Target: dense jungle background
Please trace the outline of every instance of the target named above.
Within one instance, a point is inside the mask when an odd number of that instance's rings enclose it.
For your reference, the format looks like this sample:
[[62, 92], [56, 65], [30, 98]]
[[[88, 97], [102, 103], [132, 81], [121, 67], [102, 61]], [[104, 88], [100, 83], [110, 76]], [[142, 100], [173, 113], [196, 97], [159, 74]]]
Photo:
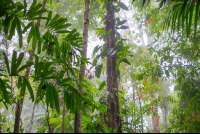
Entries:
[[0, 122], [0, 133], [89, 133], [158, 133], [162, 132], [171, 133], [200, 133], [200, 128], [200, 39], [200, 25], [199, 21], [200, 9], [200, 0], [0, 0]]

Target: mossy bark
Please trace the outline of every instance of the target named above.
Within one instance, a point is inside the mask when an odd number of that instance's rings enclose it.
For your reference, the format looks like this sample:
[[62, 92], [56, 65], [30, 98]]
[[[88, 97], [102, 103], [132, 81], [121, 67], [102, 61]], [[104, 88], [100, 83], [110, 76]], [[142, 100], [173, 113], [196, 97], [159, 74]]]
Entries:
[[[84, 19], [84, 23], [83, 38], [83, 53], [85, 60], [87, 57], [87, 49], [88, 39], [88, 35], [89, 19], [89, 8], [90, 0], [85, 0], [85, 6]], [[80, 133], [81, 131], [81, 109], [79, 112], [77, 110], [75, 113], [74, 130], [74, 133]], [[85, 74], [85, 67], [81, 67], [80, 70], [79, 80], [82, 81], [82, 78]], [[82, 90], [82, 87], [80, 89], [82, 93], [83, 88]]]
[[[107, 90], [109, 93], [107, 97], [108, 109], [108, 124], [112, 129], [112, 130], [116, 128], [117, 130], [117, 132], [121, 132], [120, 116], [118, 115], [120, 114], [119, 109], [118, 89], [118, 77], [116, 69], [116, 64], [117, 58], [115, 42], [115, 22], [114, 11], [113, 0], [109, 0], [106, 4], [106, 8], [107, 12], [106, 17], [106, 31], [107, 33], [106, 38], [106, 42], [107, 48], [106, 46], [107, 56]], [[112, 49], [110, 48], [114, 48], [112, 52], [111, 53], [115, 51], [115, 53], [116, 54], [112, 55], [108, 51]], [[108, 30], [109, 32], [111, 29], [111, 31], [108, 35]]]

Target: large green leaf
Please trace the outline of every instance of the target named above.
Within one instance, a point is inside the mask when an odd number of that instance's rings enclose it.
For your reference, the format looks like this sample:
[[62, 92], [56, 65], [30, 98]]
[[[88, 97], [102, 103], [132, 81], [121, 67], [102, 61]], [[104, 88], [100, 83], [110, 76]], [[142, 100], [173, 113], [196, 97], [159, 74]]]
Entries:
[[15, 32], [16, 24], [16, 16], [15, 18], [12, 22], [12, 25], [10, 31], [9, 40], [11, 40]]
[[[56, 31], [63, 30], [64, 30], [70, 26], [72, 25], [68, 23], [60, 26], [57, 25], [55, 28]], [[64, 21], [63, 21], [64, 23], [66, 22]]]
[[44, 89], [45, 87], [44, 91], [45, 89], [46, 91], [46, 87], [47, 86], [43, 87], [43, 80], [42, 80], [39, 85], [37, 91], [37, 96], [38, 98], [41, 94], [42, 89], [43, 91], [42, 86]]
[[56, 91], [55, 87], [52, 88], [54, 97], [56, 110], [59, 115], [60, 113], [60, 108], [59, 105], [60, 107], [59, 102], [58, 95]]
[[11, 66], [11, 76], [17, 75], [14, 73], [17, 71], [16, 68], [17, 70], [16, 65], [17, 52], [15, 51], [13, 51], [12, 59]]
[[[37, 4], [37, 5], [33, 2], [29, 10], [26, 15], [27, 17], [31, 18], [35, 16], [34, 14], [40, 9], [41, 9], [42, 5], [43, 4]], [[36, 6], [35, 7], [35, 5], [36, 5]]]
[[92, 66], [96, 66], [97, 62], [97, 58], [95, 58], [92, 63]]
[[189, 22], [188, 31], [187, 32], [189, 36], [189, 34], [191, 29], [192, 21], [193, 16], [194, 6], [189, 9], [190, 11], [189, 18]]
[[105, 85], [106, 85], [106, 81], [103, 81], [99, 86], [99, 90], [102, 90]]
[[6, 91], [6, 87], [2, 79], [0, 77], [0, 89], [2, 90], [4, 98], [6, 103], [10, 103], [9, 97], [8, 94], [9, 96], [7, 89]]
[[123, 10], [128, 10], [128, 7], [123, 3], [119, 1], [119, 4], [120, 8], [125, 9]]
[[28, 44], [33, 36], [34, 24], [33, 26], [32, 24], [31, 29], [29, 33], [27, 39]]
[[68, 101], [70, 101], [70, 96], [68, 92], [69, 91], [64, 90], [64, 101], [66, 105], [66, 108], [69, 110], [71, 106], [69, 105], [72, 104]]
[[123, 20], [118, 22], [117, 21], [117, 25], [122, 25], [126, 23], [127, 21], [128, 20]]
[[48, 18], [46, 22], [45, 27], [47, 26], [50, 21], [52, 15], [52, 11], [49, 11], [48, 16]]
[[26, 84], [24, 79], [26, 78], [23, 78], [23, 81], [21, 89], [21, 95], [24, 96], [26, 88]]
[[18, 82], [18, 86], [17, 84], [18, 89], [21, 87], [22, 83], [22, 79], [19, 75]]
[[200, 1], [198, 0], [197, 4], [196, 2], [196, 6], [195, 19], [195, 30], [194, 37], [196, 37], [197, 25], [198, 20], [199, 16], [199, 9]]
[[38, 50], [38, 53], [42, 52], [41, 51], [41, 38], [38, 26], [36, 24], [35, 27], [36, 31], [35, 29], [37, 36], [38, 43], [37, 41], [38, 45], [38, 48], [37, 46]]
[[27, 27], [26, 25], [22, 32], [23, 33], [25, 33], [33, 24], [33, 22], [31, 22], [27, 24]]
[[99, 78], [103, 67], [103, 65], [99, 65], [95, 67], [95, 75], [98, 79]]
[[45, 82], [46, 90], [46, 104], [48, 107], [50, 100], [50, 89], [48, 84], [46, 83]]
[[117, 14], [120, 10], [119, 6], [114, 6], [114, 10]]
[[128, 64], [131, 65], [131, 63], [125, 58], [124, 58], [120, 61], [124, 61], [123, 62]]
[[35, 57], [35, 66], [34, 64], [35, 70], [35, 76], [37, 76], [38, 70], [39, 65], [38, 67], [39, 59], [39, 57], [34, 53], [30, 54]]
[[118, 29], [128, 29], [130, 27], [126, 26], [122, 26]]
[[27, 7], [27, 3], [26, 0], [24, 0], [24, 15], [22, 16], [25, 16], [27, 8], [26, 10]]
[[54, 99], [56, 98], [54, 98], [53, 85], [49, 85], [49, 91], [50, 103], [50, 107], [53, 108], [54, 104]]
[[34, 101], [34, 97], [33, 90], [28, 80], [24, 77], [24, 80], [28, 89], [29, 92], [32, 100], [33, 103]]
[[10, 70], [9, 66], [8, 59], [5, 52], [3, 52], [5, 62], [8, 73], [10, 76]]
[[[35, 0], [33, 0], [33, 2], [30, 7], [27, 13], [26, 12], [26, 16], [27, 16], [32, 12], [35, 7], [35, 6], [37, 3], [37, 1]], [[41, 5], [41, 4], [40, 3], [40, 5]]]
[[11, 20], [8, 15], [7, 13], [6, 15], [5, 18], [6, 16], [4, 23], [4, 31], [5, 35], [8, 35], [8, 31]]
[[31, 62], [28, 63], [22, 66], [18, 69], [16, 73], [18, 73], [23, 70], [33, 65], [33, 63]]
[[38, 11], [30, 15], [32, 16], [30, 17], [34, 17], [44, 13], [48, 11], [46, 9], [42, 9]]
[[32, 45], [32, 49], [35, 50], [37, 41], [37, 31], [36, 27], [38, 26], [35, 25], [33, 29], [33, 34]]
[[[17, 16], [15, 21], [16, 21], [18, 35], [19, 37], [19, 43], [21, 49], [22, 46], [22, 33], [20, 21], [18, 17]], [[21, 23], [22, 23], [22, 22], [21, 21]]]
[[50, 26], [57, 24], [56, 20], [60, 17], [58, 14], [56, 14], [47, 26], [49, 28], [53, 28]]
[[16, 65], [16, 69], [18, 69], [18, 68], [22, 62], [23, 56], [24, 58], [24, 53], [20, 53], [19, 57], [18, 57]]
[[101, 47], [100, 45], [100, 48], [98, 44], [94, 49], [93, 52], [93, 56]]

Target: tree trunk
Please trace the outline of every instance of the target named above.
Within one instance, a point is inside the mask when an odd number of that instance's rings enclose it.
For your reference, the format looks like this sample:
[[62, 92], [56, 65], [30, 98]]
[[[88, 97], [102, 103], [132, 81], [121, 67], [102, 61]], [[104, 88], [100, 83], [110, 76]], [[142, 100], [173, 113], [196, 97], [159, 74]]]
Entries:
[[168, 128], [167, 117], [167, 109], [168, 111], [167, 106], [167, 104], [164, 100], [163, 106], [164, 104], [163, 115], [164, 126], [164, 130], [165, 132]]
[[[154, 112], [152, 113], [152, 124], [153, 124], [153, 131], [154, 131], [154, 133], [160, 133], [159, 120], [160, 117], [158, 113], [158, 106], [155, 105], [152, 107], [152, 111]], [[155, 113], [153, 114], [153, 113]], [[155, 116], [154, 115], [155, 114]]]
[[33, 122], [34, 113], [36, 104], [34, 103], [32, 114], [30, 124], [29, 129], [29, 133], [31, 133]]
[[[107, 82], [108, 86], [107, 90], [109, 93], [107, 97], [108, 109], [108, 126], [112, 128], [112, 131], [115, 127], [119, 133], [120, 131], [121, 133], [121, 127], [119, 114], [119, 109], [118, 90], [118, 78], [116, 70], [116, 61], [117, 59], [115, 41], [115, 27], [114, 29], [115, 24], [114, 11], [113, 0], [109, 0], [111, 1], [107, 1], [106, 6], [107, 11], [106, 18], [106, 34], [107, 32], [106, 38], [106, 42], [107, 48], [106, 46], [107, 56]], [[111, 54], [107, 51], [114, 47], [113, 51], [115, 51], [115, 54], [113, 55], [109, 55]], [[113, 30], [109, 33], [109, 36], [108, 33], [109, 30]]]
[[143, 134], [143, 118], [142, 111], [141, 100], [140, 96], [141, 97], [137, 89], [136, 89], [138, 96], [140, 109], [141, 123], [141, 130]]
[[[84, 20], [83, 38], [83, 53], [85, 60], [87, 57], [87, 49], [88, 39], [88, 35], [89, 19], [89, 8], [90, 0], [85, 0], [85, 5]], [[75, 113], [74, 131], [74, 133], [80, 133], [81, 131], [81, 110], [78, 112], [77, 110]], [[79, 79], [81, 83], [82, 80], [82, 76], [86, 75], [85, 74], [85, 67], [81, 67], [80, 72]], [[82, 86], [80, 89], [82, 93]]]
[[[133, 98], [134, 110], [132, 114], [132, 118], [130, 128], [130, 130], [132, 130], [132, 126], [134, 126], [133, 122], [134, 124], [135, 114], [135, 88], [133, 87]], [[131, 64], [132, 62], [131, 67], [131, 71], [133, 74], [134, 70], [133, 68], [134, 64], [133, 66], [134, 61], [133, 63], [133, 59], [131, 56]], [[135, 82], [135, 78], [133, 79], [132, 80], [133, 85], [135, 84], [136, 86]]]
[[[20, 95], [22, 96], [21, 100], [18, 100], [16, 106], [15, 117], [14, 132], [14, 133], [18, 133], [19, 131], [19, 125], [21, 113], [23, 105], [24, 97], [25, 96]], [[27, 80], [28, 80], [31, 67], [28, 67], [26, 70], [25, 77]], [[29, 50], [29, 60], [33, 61], [31, 60], [33, 60], [33, 56], [31, 54], [35, 52], [35, 50], [31, 50], [30, 52]], [[42, 8], [40, 9], [44, 9], [46, 4], [46, 0], [43, 0]], [[41, 19], [37, 20], [37, 25], [39, 29], [40, 26], [40, 20]], [[41, 14], [38, 16], [40, 17], [43, 15]], [[21, 90], [20, 93], [21, 95]]]
[[62, 120], [61, 133], [64, 133], [65, 128], [64, 130], [64, 125], [65, 119], [64, 121], [65, 117], [65, 110], [64, 97], [63, 98], [63, 109], [62, 116]]

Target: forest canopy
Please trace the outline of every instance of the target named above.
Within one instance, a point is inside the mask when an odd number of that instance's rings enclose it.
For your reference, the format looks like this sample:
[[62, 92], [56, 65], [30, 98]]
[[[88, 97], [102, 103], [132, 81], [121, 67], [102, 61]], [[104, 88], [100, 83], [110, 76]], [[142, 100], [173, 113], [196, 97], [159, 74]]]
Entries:
[[200, 0], [195, 0], [0, 0], [0, 7], [0, 120], [0, 133], [115, 133], [200, 133], [200, 78], [199, 74], [200, 66], [199, 62], [200, 50], [200, 25], [199, 21], [200, 9]]

